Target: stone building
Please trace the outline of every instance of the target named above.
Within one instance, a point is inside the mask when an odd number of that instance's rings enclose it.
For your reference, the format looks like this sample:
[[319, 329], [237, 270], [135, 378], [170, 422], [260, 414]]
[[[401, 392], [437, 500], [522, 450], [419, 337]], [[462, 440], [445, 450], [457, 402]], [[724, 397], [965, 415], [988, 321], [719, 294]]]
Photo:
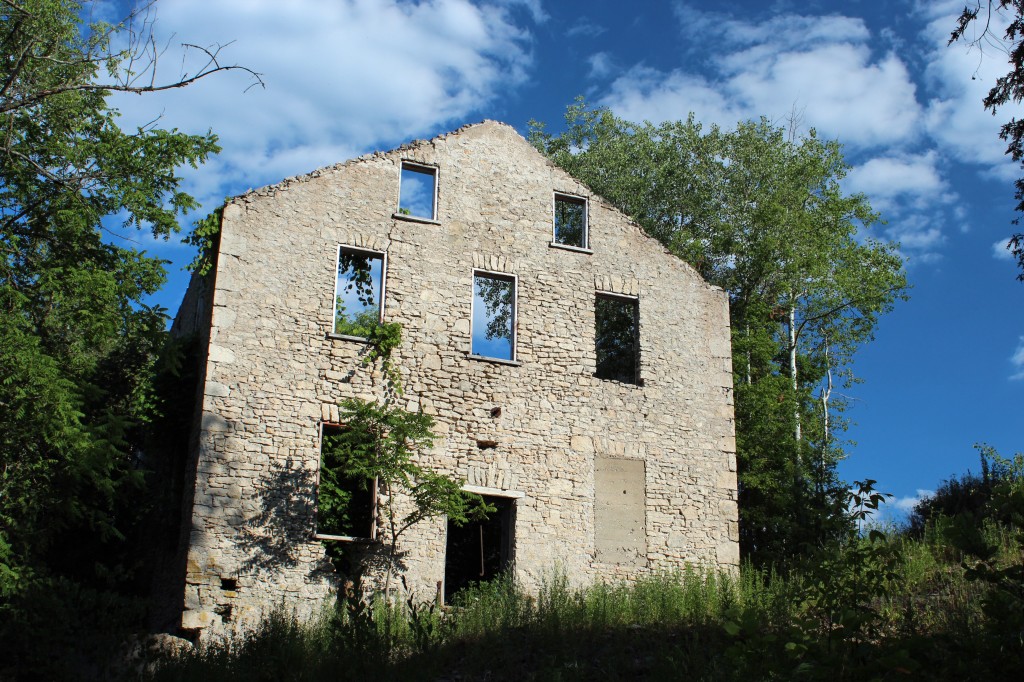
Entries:
[[[366, 326], [381, 320], [403, 324], [403, 342], [394, 355], [401, 370], [406, 408], [434, 416], [437, 440], [421, 460], [487, 498], [497, 509], [489, 521], [457, 528], [442, 517], [419, 523], [402, 540], [408, 586], [424, 598], [506, 568], [529, 590], [557, 570], [577, 584], [678, 568], [687, 563], [729, 567], [738, 565], [737, 501], [728, 298], [588, 188], [545, 159], [508, 125], [489, 121], [385, 153], [376, 153], [236, 197], [224, 206], [215, 264], [209, 275], [194, 278], [174, 325], [176, 334], [199, 334], [203, 367], [191, 463], [196, 485], [187, 500], [183, 629], [208, 633], [239, 627], [281, 602], [309, 614], [330, 594], [336, 575], [325, 555], [325, 541], [366, 548], [374, 543], [372, 512], [348, 529], [318, 527], [317, 496], [322, 440], [339, 426], [338, 402], [346, 397], [380, 399], [381, 379], [361, 364]], [[361, 503], [372, 509], [372, 490]]]

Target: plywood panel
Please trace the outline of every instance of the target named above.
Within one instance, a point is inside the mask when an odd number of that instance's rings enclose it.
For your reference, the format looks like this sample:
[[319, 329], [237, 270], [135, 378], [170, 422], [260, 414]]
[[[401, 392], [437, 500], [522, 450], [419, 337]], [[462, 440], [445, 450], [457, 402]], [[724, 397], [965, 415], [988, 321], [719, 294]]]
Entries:
[[644, 461], [618, 458], [598, 457], [595, 463], [595, 506], [596, 558], [598, 562], [634, 566], [641, 565], [646, 562], [645, 497], [645, 470]]

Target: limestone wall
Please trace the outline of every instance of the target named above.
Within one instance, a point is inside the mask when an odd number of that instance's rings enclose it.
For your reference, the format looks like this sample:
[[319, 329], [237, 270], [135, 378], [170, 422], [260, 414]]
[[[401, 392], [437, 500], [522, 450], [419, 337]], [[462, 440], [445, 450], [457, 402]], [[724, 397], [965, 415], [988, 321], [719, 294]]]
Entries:
[[[359, 159], [235, 198], [224, 211], [215, 287], [182, 627], [216, 632], [243, 625], [282, 601], [308, 614], [328, 595], [334, 575], [315, 534], [315, 488], [322, 422], [337, 420], [336, 403], [345, 396], [376, 398], [381, 388], [359, 363], [364, 343], [331, 337], [338, 246], [360, 247], [388, 253], [384, 319], [403, 323], [405, 340], [397, 352], [410, 409], [421, 409], [437, 418], [437, 444], [429, 463], [478, 487], [516, 494], [514, 545], [516, 577], [530, 589], [557, 567], [576, 584], [696, 563], [735, 566], [738, 562], [735, 456], [727, 298], [588, 189], [545, 160], [509, 126], [488, 121], [430, 141]], [[469, 357], [473, 268], [516, 275], [518, 285], [516, 364], [496, 363]], [[612, 292], [639, 297], [642, 386], [595, 378], [595, 292]], [[619, 468], [642, 493], [631, 492], [630, 527], [641, 519], [644, 536], [631, 556], [598, 549], [599, 538], [616, 538], [617, 529], [595, 529], [603, 493], [595, 497], [596, 461], [609, 470], [621, 459], [644, 462]], [[412, 529], [406, 543], [409, 585], [427, 599], [444, 575], [445, 523], [442, 518]], [[396, 215], [402, 160], [438, 167], [437, 221], [423, 222]], [[551, 246], [553, 192], [583, 196], [589, 199], [590, 253]], [[494, 441], [497, 446], [481, 450], [478, 441]], [[619, 480], [601, 473], [606, 488]]]

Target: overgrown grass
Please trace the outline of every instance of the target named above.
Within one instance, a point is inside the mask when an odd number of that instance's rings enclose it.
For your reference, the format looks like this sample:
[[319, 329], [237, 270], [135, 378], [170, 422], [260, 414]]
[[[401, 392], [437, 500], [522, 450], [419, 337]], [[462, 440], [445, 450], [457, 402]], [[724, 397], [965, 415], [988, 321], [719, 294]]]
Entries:
[[[940, 527], [922, 541], [899, 536], [855, 539], [842, 548], [824, 552], [802, 572], [783, 577], [747, 568], [736, 574], [694, 568], [644, 578], [633, 583], [601, 583], [573, 590], [564, 576], [551, 574], [536, 594], [528, 594], [508, 578], [463, 591], [451, 607], [345, 599], [318, 619], [303, 625], [282, 610], [271, 615], [255, 632], [232, 640], [205, 644], [195, 651], [160, 661], [153, 680], [346, 680], [350, 679], [499, 680], [679, 679], [714, 680], [1008, 679], [1014, 677], [1024, 660], [1020, 637], [992, 637], [1000, 626], [998, 613], [984, 607], [992, 589], [983, 582], [967, 580], [962, 556], [951, 550]], [[993, 525], [984, 531], [989, 542], [998, 542], [1004, 563], [1021, 562], [1021, 549], [1011, 534]]]

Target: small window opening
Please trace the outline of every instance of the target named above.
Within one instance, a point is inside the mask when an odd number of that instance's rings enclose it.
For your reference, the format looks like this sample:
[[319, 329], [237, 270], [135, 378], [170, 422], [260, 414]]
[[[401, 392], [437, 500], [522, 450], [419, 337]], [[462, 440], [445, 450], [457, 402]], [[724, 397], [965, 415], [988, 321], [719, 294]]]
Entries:
[[484, 496], [484, 501], [496, 509], [484, 519], [471, 521], [460, 526], [449, 520], [447, 527], [447, 536], [445, 564], [444, 599], [449, 603], [456, 592], [475, 583], [485, 583], [498, 577], [512, 565], [514, 551], [515, 501], [512, 497]]
[[485, 273], [475, 273], [473, 303], [471, 353], [477, 356], [508, 360], [514, 360], [515, 299], [516, 295], [515, 277]]
[[368, 338], [374, 328], [381, 323], [384, 280], [384, 254], [348, 248], [340, 246], [338, 260], [335, 295], [334, 334]]
[[586, 249], [588, 244], [587, 225], [587, 203], [585, 199], [566, 195], [556, 194], [554, 202], [554, 243], [556, 244]]
[[499, 406], [493, 407], [490, 411], [490, 416], [493, 418], [499, 418], [502, 414], [502, 408]]
[[220, 605], [214, 608], [214, 612], [222, 618], [223, 622], [227, 623], [232, 621], [233, 608], [231, 604], [224, 605]]
[[603, 379], [607, 379], [634, 384], [640, 384], [639, 366], [638, 301], [634, 299], [600, 294], [596, 296], [595, 315], [596, 377]]
[[483, 450], [487, 450], [496, 449], [498, 445], [497, 441], [489, 440], [478, 440], [476, 441], [478, 449]]
[[237, 591], [237, 578], [221, 578], [221, 591]]
[[317, 500], [317, 535], [327, 539], [338, 538], [371, 538], [375, 536], [374, 514], [376, 499], [376, 479], [365, 474], [365, 466], [356, 455], [359, 444], [354, 442], [355, 435], [342, 427], [325, 426], [323, 431]]
[[398, 214], [432, 220], [436, 219], [436, 192], [437, 168], [407, 163], [402, 163]]

